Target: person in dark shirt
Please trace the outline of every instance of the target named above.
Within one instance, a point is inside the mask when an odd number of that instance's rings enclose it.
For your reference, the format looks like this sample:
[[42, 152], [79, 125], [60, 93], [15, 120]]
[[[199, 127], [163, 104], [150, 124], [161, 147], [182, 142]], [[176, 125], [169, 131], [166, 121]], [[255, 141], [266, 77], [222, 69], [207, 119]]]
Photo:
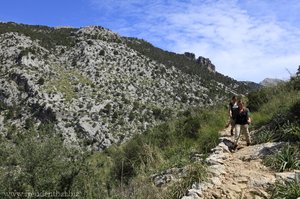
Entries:
[[248, 127], [251, 122], [250, 113], [249, 109], [247, 107], [246, 109], [245, 103], [241, 100], [240, 99], [237, 103], [238, 107], [238, 112], [235, 119], [235, 143], [235, 148], [237, 147], [240, 136], [240, 132], [244, 134], [246, 139], [247, 145], [248, 147], [251, 143], [251, 139]]
[[237, 100], [236, 96], [233, 96], [230, 103], [229, 102], [228, 111], [230, 119], [231, 130], [230, 131], [232, 137], [233, 135], [233, 131], [235, 126], [235, 122], [236, 116], [238, 112], [238, 109]]

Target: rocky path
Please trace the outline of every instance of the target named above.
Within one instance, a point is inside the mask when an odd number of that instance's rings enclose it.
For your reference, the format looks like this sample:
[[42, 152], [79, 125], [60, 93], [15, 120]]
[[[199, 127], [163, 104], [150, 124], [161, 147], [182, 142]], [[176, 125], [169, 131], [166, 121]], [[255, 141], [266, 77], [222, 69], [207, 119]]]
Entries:
[[221, 134], [220, 143], [217, 147], [213, 149], [213, 153], [205, 160], [209, 165], [210, 176], [208, 182], [198, 184], [193, 186], [193, 188], [188, 191], [188, 196], [183, 197], [183, 199], [208, 198], [214, 198], [243, 199], [248, 199], [270, 198], [271, 196], [266, 192], [266, 188], [271, 184], [274, 184], [277, 179], [284, 178], [294, 178], [294, 172], [284, 173], [275, 173], [262, 164], [262, 158], [283, 146], [285, 143], [266, 143], [247, 147], [245, 142], [241, 141], [239, 143], [240, 148], [232, 153], [229, 149], [232, 147], [233, 136], [230, 136], [229, 129], [225, 129]]

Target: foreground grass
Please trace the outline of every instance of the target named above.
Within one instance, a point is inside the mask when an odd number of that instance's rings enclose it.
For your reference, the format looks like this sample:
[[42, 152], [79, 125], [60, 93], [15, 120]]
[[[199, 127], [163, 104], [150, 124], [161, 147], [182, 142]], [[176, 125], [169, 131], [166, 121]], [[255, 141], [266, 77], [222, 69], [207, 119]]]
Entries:
[[293, 180], [289, 181], [281, 182], [277, 182], [274, 186], [270, 188], [270, 192], [272, 193], [272, 198], [276, 198], [280, 199], [284, 198], [285, 199], [295, 199], [299, 197], [300, 195], [300, 183]]

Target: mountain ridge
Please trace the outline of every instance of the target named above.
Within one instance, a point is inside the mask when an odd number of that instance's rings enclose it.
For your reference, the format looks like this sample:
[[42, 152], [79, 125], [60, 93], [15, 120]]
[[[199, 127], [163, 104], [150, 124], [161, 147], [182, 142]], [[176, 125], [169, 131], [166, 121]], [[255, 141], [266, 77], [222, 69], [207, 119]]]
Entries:
[[[16, 123], [18, 128], [22, 128], [26, 125], [25, 121], [36, 123], [44, 122], [55, 123], [56, 128], [63, 132], [63, 136], [67, 143], [87, 147], [93, 150], [103, 150], [112, 144], [125, 141], [134, 135], [141, 133], [148, 128], [175, 117], [181, 112], [198, 107], [212, 105], [225, 100], [231, 95], [242, 94], [251, 89], [246, 85], [217, 73], [209, 72], [207, 66], [202, 67], [194, 61], [188, 62], [187, 56], [163, 51], [142, 40], [122, 37], [115, 33], [100, 26], [92, 26], [80, 28], [52, 28], [44, 26], [35, 26], [12, 23], [0, 23], [1, 86], [0, 95], [1, 102], [11, 109], [15, 106], [22, 110], [21, 119], [17, 117], [8, 118], [8, 122], [2, 126], [5, 133], [9, 122]], [[143, 47], [145, 44], [150, 46], [150, 56]]]

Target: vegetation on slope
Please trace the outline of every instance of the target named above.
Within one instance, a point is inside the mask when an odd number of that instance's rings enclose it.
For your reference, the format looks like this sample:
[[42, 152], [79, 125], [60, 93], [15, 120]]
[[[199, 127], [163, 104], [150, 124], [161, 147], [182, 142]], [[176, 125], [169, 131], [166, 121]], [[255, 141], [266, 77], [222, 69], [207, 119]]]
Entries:
[[[193, 153], [206, 153], [218, 143], [218, 132], [224, 125], [226, 118], [226, 108], [210, 108], [206, 110], [199, 110], [195, 112], [186, 111], [179, 120], [168, 122], [149, 130], [143, 134], [137, 136], [123, 145], [119, 146], [113, 146], [102, 152], [88, 152], [64, 146], [60, 133], [55, 131], [51, 122], [34, 126], [32, 121], [23, 132], [18, 132], [15, 128], [11, 128], [9, 135], [2, 135], [0, 148], [1, 156], [0, 183], [2, 193], [26, 193], [57, 192], [79, 193], [81, 198], [95, 198], [100, 196], [104, 198], [124, 198], [141, 197], [148, 192], [150, 198], [176, 198], [183, 195], [185, 191], [193, 182], [205, 179], [205, 166], [198, 163], [193, 164], [190, 158]], [[187, 165], [191, 165], [186, 170], [186, 175], [183, 180], [165, 189], [154, 186], [150, 176], [171, 168], [183, 168]], [[1, 111], [9, 111], [6, 106]]]
[[[275, 87], [268, 88], [264, 88], [248, 95], [250, 108], [253, 110], [258, 111], [253, 113], [253, 118], [255, 118], [255, 127], [260, 129], [254, 136], [255, 143], [262, 143], [271, 141], [286, 142], [287, 144], [277, 152], [265, 158], [264, 163], [271, 168], [278, 172], [291, 171], [295, 169], [300, 169], [300, 76], [297, 77], [292, 77], [290, 81]], [[274, 198], [296, 198], [300, 196], [300, 184], [292, 180], [285, 182], [277, 182], [274, 186], [269, 189]]]
[[[238, 93], [246, 93], [250, 90], [254, 90], [257, 89], [257, 85], [252, 85], [245, 83], [239, 82], [227, 76], [225, 76], [217, 72], [214, 73], [209, 71], [207, 67], [201, 64], [196, 62], [196, 60], [191, 59], [187, 56], [183, 54], [177, 54], [172, 52], [164, 51], [143, 40], [134, 38], [125, 38], [125, 43], [130, 47], [134, 49], [142, 54], [167, 66], [170, 67], [174, 66], [185, 73], [190, 74], [197, 74], [202, 78], [202, 82], [204, 86], [210, 88], [211, 84], [216, 84], [217, 81], [223, 83], [223, 84], [233, 88], [237, 88]], [[215, 80], [216, 82], [214, 82], [211, 80]], [[187, 53], [190, 54], [192, 53]]]
[[[183, 112], [180, 119], [167, 122], [149, 130], [143, 134], [139, 135], [120, 146], [113, 146], [102, 152], [89, 152], [64, 146], [60, 131], [56, 132], [52, 123], [48, 121], [35, 126], [33, 121], [27, 121], [23, 132], [17, 131], [13, 124], [9, 123], [11, 117], [17, 117], [14, 110], [9, 110], [13, 107], [1, 106], [1, 111], [6, 113], [5, 125], [10, 127], [10, 133], [1, 136], [0, 151], [1, 155], [0, 184], [3, 197], [16, 198], [9, 194], [50, 192], [78, 194], [82, 198], [95, 198], [99, 196], [103, 198], [178, 198], [184, 195], [193, 182], [205, 180], [205, 164], [193, 163], [190, 157], [196, 153], [206, 153], [218, 143], [218, 132], [226, 122], [226, 108], [222, 106]], [[300, 89], [298, 89], [298, 77], [290, 82], [272, 89], [266, 88], [254, 94], [259, 97], [253, 97], [253, 93], [249, 94], [249, 107], [253, 106], [263, 93], [272, 91], [273, 95], [267, 95], [267, 100], [256, 107], [258, 111], [252, 113], [255, 128], [265, 127], [253, 136], [256, 143], [275, 140], [290, 142], [281, 151], [268, 157], [265, 161], [267, 166], [271, 162], [273, 168], [279, 171], [294, 169], [299, 169], [299, 143], [300, 139], [299, 128], [299, 121]], [[152, 177], [171, 168], [185, 169], [185, 176], [175, 183], [162, 187], [158, 187], [153, 184]], [[278, 182], [271, 190], [278, 197], [292, 196], [298, 193], [297, 184], [291, 181], [284, 184]], [[261, 134], [269, 134], [267, 141]]]
[[33, 26], [34, 25], [17, 24], [12, 22], [6, 23], [1, 23], [0, 21], [0, 34], [6, 33], [9, 32], [17, 32], [25, 35], [32, 38], [32, 40], [39, 40], [41, 45], [47, 49], [51, 49], [58, 45], [68, 46], [72, 46], [75, 45], [75, 40], [73, 36], [72, 38], [72, 33], [78, 29], [72, 28], [52, 28], [50, 27], [37, 25]]

